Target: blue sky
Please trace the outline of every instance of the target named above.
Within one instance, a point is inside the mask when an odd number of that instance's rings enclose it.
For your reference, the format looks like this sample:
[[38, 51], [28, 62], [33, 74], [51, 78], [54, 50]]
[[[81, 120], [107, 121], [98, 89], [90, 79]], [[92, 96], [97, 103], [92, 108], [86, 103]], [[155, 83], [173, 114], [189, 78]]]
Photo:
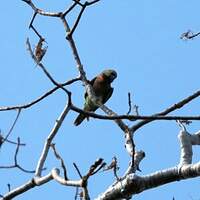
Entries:
[[[128, 109], [127, 93], [131, 92], [133, 102], [138, 105], [140, 114], [149, 115], [162, 110], [175, 103], [199, 89], [199, 63], [200, 37], [190, 41], [180, 41], [180, 35], [189, 29], [195, 32], [200, 31], [199, 12], [200, 2], [196, 0], [186, 1], [175, 0], [160, 1], [156, 0], [126, 1], [102, 1], [87, 9], [83, 16], [74, 36], [82, 62], [87, 73], [88, 80], [92, 78], [106, 68], [114, 68], [118, 73], [118, 77], [113, 84], [114, 94], [107, 104], [111, 109], [120, 114], [126, 113]], [[21, 1], [2, 1], [0, 16], [1, 29], [0, 34], [1, 38], [0, 101], [0, 106], [23, 104], [31, 101], [50, 89], [52, 85], [39, 68], [35, 67], [35, 65], [26, 49], [25, 42], [28, 36], [33, 46], [37, 43], [37, 37], [28, 28], [33, 11]], [[88, 122], [84, 122], [80, 127], [73, 127], [73, 121], [77, 114], [71, 111], [54, 141], [67, 166], [69, 177], [79, 178], [71, 163], [76, 162], [83, 174], [97, 158], [102, 157], [108, 163], [115, 154], [119, 161], [120, 170], [119, 174], [123, 174], [130, 160], [124, 148], [124, 141], [123, 134], [114, 122], [96, 120], [92, 119]], [[29, 109], [23, 111], [15, 128], [10, 138], [14, 140], [19, 136], [28, 146], [20, 149], [19, 160], [21, 165], [28, 169], [34, 169], [41, 152], [45, 140], [63, 108], [66, 98], [62, 92], [58, 91], [50, 97]], [[179, 160], [179, 145], [177, 137], [179, 129], [175, 122], [160, 121], [152, 123], [138, 130], [135, 136], [136, 149], [145, 151], [146, 157], [141, 164], [142, 175], [177, 165]], [[48, 44], [48, 50], [43, 60], [45, 66], [57, 81], [63, 82], [78, 75], [74, 60], [70, 49], [65, 37], [64, 29], [59, 19], [38, 16], [34, 24], [46, 40]], [[147, 191], [134, 197], [137, 200], [161, 199], [171, 200], [173, 196], [177, 199], [192, 199], [196, 200], [200, 198], [198, 191], [200, 182], [198, 178], [191, 180], [181, 181]], [[74, 197], [75, 189], [61, 186], [53, 181], [43, 186], [29, 191], [23, 195], [15, 198], [21, 200], [38, 198], [42, 195], [51, 200], [58, 194], [60, 200]], [[30, 179], [31, 175], [23, 173], [16, 169], [0, 170], [0, 193], [4, 194], [7, 190], [7, 183], [11, 183], [11, 188], [15, 188]], [[112, 172], [105, 172], [92, 177], [89, 183], [89, 187], [92, 199], [113, 182], [114, 178]], [[50, 11], [61, 11], [72, 1], [38, 1], [34, 0], [37, 6]], [[0, 129], [6, 135], [17, 112], [0, 112]], [[81, 83], [76, 83], [68, 88], [72, 91], [72, 98], [75, 105], [82, 107], [84, 89]], [[197, 99], [181, 110], [173, 113], [180, 115], [199, 115], [199, 100]], [[0, 165], [9, 164], [12, 160], [14, 148], [8, 144], [1, 149]], [[45, 173], [53, 167], [60, 165], [50, 152], [46, 165], [48, 169]], [[187, 129], [192, 133], [200, 129], [200, 122], [194, 122]], [[71, 25], [78, 13], [78, 9], [67, 18]], [[199, 152], [199, 147], [194, 147], [194, 162], [198, 162]], [[131, 122], [126, 122], [131, 126]]]

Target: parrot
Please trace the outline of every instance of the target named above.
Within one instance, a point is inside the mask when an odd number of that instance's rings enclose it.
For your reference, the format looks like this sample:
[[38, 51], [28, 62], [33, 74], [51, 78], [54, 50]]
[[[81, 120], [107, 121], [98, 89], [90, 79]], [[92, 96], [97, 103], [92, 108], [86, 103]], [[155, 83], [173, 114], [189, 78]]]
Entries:
[[[112, 94], [114, 89], [111, 86], [111, 84], [117, 76], [117, 72], [114, 70], [110, 69], [106, 69], [90, 81], [89, 82], [91, 85], [96, 96], [98, 98], [101, 100], [102, 104], [105, 104]], [[94, 104], [87, 93], [86, 91], [85, 93], [85, 101], [83, 110], [85, 111], [92, 112], [90, 111], [95, 112], [98, 108], [98, 106]], [[81, 113], [80, 113], [74, 122], [74, 125], [77, 126], [82, 123], [82, 122], [85, 118], [89, 118], [87, 116]]]

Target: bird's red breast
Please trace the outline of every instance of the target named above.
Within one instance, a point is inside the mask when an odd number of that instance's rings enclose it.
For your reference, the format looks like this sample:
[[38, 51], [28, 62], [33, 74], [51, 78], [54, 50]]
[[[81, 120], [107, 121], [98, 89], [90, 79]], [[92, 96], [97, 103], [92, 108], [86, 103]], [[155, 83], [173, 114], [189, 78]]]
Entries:
[[100, 75], [96, 77], [96, 81], [100, 82], [104, 82], [105, 80], [103, 75]]

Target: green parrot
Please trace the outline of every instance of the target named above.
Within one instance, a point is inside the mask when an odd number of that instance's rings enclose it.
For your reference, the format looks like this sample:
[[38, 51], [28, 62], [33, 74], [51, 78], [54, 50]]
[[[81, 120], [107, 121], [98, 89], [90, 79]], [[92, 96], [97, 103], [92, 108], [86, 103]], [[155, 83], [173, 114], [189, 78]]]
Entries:
[[[101, 100], [102, 104], [105, 104], [108, 99], [110, 98], [112, 94], [114, 89], [111, 86], [111, 84], [116, 77], [117, 77], [117, 73], [116, 71], [111, 69], [106, 69], [108, 70], [105, 70], [100, 74], [94, 78], [90, 81], [89, 82], [93, 88], [93, 90], [97, 98], [98, 98]], [[93, 112], [97, 110], [98, 108], [91, 100], [86, 91], [85, 96], [85, 101], [83, 110], [86, 111], [91, 111]], [[82, 123], [82, 122], [87, 116], [83, 114], [79, 114], [75, 121], [74, 120], [74, 125], [77, 126]]]

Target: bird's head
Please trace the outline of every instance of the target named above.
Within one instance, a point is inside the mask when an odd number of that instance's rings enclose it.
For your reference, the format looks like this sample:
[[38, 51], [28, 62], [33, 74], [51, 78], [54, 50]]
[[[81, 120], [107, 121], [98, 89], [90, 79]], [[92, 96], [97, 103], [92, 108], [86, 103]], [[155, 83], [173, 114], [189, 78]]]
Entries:
[[106, 69], [108, 70], [104, 70], [102, 73], [102, 74], [110, 83], [113, 82], [114, 79], [117, 78], [117, 72], [116, 71], [111, 69]]

